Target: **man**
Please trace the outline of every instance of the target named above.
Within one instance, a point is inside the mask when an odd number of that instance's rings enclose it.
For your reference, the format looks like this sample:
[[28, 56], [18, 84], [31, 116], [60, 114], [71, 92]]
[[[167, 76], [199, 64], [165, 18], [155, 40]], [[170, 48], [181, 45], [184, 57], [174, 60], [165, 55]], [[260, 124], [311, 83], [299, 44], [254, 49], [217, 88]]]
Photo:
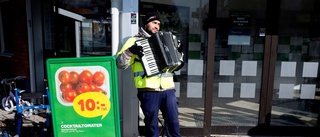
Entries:
[[144, 121], [146, 129], [146, 137], [159, 137], [158, 116], [159, 109], [161, 110], [164, 121], [165, 119], [166, 135], [169, 137], [180, 137], [180, 131], [178, 115], [178, 108], [174, 85], [173, 76], [172, 72], [164, 72], [160, 74], [153, 76], [148, 77], [146, 75], [139, 57], [143, 56], [143, 51], [142, 47], [135, 44], [135, 41], [144, 38], [148, 38], [152, 35], [160, 30], [160, 16], [155, 12], [149, 12], [143, 19], [143, 25], [140, 29], [140, 31], [137, 35], [133, 37], [128, 39], [121, 49], [117, 54], [117, 67], [121, 69], [126, 69], [131, 65], [134, 75], [134, 79], [135, 85], [138, 91], [138, 98], [141, 103], [141, 108], [145, 116]]

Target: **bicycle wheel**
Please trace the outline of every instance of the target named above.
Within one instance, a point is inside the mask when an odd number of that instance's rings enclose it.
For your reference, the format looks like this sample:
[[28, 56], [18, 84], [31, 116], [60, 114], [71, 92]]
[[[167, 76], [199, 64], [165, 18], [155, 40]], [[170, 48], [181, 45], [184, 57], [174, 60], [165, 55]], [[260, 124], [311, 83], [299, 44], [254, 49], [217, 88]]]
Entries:
[[21, 103], [22, 107], [23, 110], [22, 113], [25, 117], [30, 117], [33, 113], [33, 109], [23, 109], [23, 106], [31, 106], [31, 103], [27, 101], [22, 100], [22, 105]]
[[1, 100], [1, 105], [4, 110], [5, 107], [5, 103], [6, 97], [3, 97]]
[[5, 111], [10, 112], [12, 112], [14, 108], [15, 104], [14, 106], [13, 101], [10, 97], [4, 97], [1, 102], [2, 102], [2, 105]]

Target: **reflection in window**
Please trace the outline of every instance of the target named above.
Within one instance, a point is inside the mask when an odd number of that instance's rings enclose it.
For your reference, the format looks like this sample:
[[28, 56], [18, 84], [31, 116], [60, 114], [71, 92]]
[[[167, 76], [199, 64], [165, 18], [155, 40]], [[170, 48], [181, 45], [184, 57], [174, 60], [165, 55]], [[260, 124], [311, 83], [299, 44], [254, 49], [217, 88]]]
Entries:
[[58, 6], [66, 10], [80, 15], [85, 18], [81, 23], [81, 52], [82, 56], [91, 55], [111, 55], [111, 15], [110, 11], [111, 7], [111, 0], [84, 0], [80, 1], [76, 0], [69, 0], [67, 1], [63, 0], [59, 0]]
[[5, 13], [11, 13], [10, 4], [10, 2], [6, 1], [8, 2], [0, 2], [0, 56], [4, 56], [11, 57], [13, 52], [13, 47], [12, 45], [13, 39], [12, 35], [13, 37], [12, 31], [9, 30], [12, 29], [14, 27], [12, 21], [12, 16], [11, 18], [10, 14], [2, 14]]

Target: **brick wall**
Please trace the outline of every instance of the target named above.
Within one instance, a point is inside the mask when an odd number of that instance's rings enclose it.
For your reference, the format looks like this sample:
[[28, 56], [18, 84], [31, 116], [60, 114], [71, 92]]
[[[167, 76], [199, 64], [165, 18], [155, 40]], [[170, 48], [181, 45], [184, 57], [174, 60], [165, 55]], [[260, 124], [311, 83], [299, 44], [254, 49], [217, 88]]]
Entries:
[[2, 77], [8, 76], [6, 77], [21, 75], [25, 75], [29, 77], [29, 71], [30, 69], [29, 62], [28, 41], [26, 10], [25, 0], [12, 0], [14, 1], [9, 1], [10, 3], [10, 11], [3, 11], [2, 14], [11, 14], [12, 18], [11, 19], [13, 26], [11, 29], [12, 31], [11, 35], [12, 34], [13, 42], [12, 42], [14, 49], [14, 54], [12, 58], [4, 57], [0, 57], [1, 71], [0, 75], [4, 76]]

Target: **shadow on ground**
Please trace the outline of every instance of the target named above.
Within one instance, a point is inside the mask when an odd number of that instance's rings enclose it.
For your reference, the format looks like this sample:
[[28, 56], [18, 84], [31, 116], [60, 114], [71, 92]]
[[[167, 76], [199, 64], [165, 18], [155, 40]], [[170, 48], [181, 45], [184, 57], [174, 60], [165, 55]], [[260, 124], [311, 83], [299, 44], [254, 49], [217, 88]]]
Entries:
[[[44, 122], [37, 122], [24, 118], [23, 119], [23, 124], [21, 127], [21, 133], [19, 137], [53, 137], [52, 126], [47, 127]], [[17, 137], [18, 126], [15, 118], [8, 118], [0, 121], [0, 130], [2, 134], [0, 134], [0, 137]]]

